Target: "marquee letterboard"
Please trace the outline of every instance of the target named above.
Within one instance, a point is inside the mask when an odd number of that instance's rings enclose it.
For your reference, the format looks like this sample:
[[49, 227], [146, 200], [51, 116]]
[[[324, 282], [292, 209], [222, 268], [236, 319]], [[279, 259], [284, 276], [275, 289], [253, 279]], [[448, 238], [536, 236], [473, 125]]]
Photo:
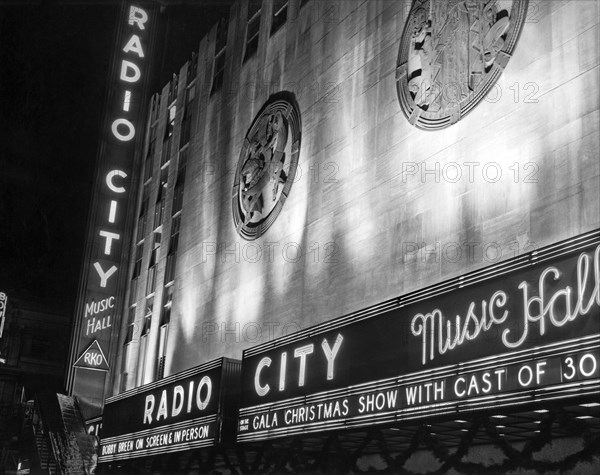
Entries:
[[240, 362], [222, 358], [106, 399], [104, 408], [99, 463], [216, 445], [234, 431], [239, 385]]
[[600, 386], [600, 233], [595, 233], [549, 247], [382, 304], [245, 351], [242, 360], [242, 399], [238, 425], [238, 441], [256, 440], [295, 434], [400, 421], [492, 407], [497, 408], [576, 396], [598, 394]]

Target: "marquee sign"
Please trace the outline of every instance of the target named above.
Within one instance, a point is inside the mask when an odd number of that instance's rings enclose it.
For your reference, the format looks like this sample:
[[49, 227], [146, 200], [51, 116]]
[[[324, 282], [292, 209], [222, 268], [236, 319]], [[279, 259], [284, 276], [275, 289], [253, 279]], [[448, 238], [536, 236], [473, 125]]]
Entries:
[[[105, 125], [99, 151], [96, 180], [88, 230], [88, 242], [84, 259], [83, 283], [78, 298], [70, 360], [71, 367], [67, 383], [70, 393], [78, 397], [85, 419], [101, 415], [105, 385], [106, 371], [93, 371], [99, 369], [108, 370], [111, 359], [110, 344], [113, 331], [116, 327], [123, 286], [118, 284], [125, 278], [127, 266], [126, 230], [130, 221], [128, 201], [132, 190], [132, 180], [136, 146], [142, 138], [140, 133], [147, 76], [147, 63], [150, 55], [151, 25], [150, 10], [123, 1], [120, 24], [111, 73], [108, 100], [106, 107]], [[94, 359], [89, 349], [91, 344], [96, 344], [95, 361], [99, 362], [99, 354], [105, 359], [100, 368], [90, 362]]]
[[238, 423], [238, 442], [347, 427], [357, 427], [488, 408], [518, 405], [576, 396], [597, 395], [600, 390], [600, 232], [592, 236], [553, 246], [380, 305], [244, 352], [242, 367], [242, 401]]
[[222, 358], [153, 383], [142, 386], [107, 399], [102, 422], [99, 463], [216, 445], [234, 431], [236, 406], [235, 389], [239, 384], [240, 362]]

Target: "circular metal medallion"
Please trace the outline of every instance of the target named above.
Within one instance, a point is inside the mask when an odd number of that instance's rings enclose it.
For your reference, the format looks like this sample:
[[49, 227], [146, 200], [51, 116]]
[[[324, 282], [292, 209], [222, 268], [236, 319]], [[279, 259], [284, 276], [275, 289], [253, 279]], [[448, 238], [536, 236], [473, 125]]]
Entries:
[[273, 224], [281, 210], [293, 184], [298, 162], [301, 134], [301, 125], [299, 111], [292, 93], [283, 92], [272, 96], [261, 109], [247, 133], [242, 148], [235, 175], [232, 192], [232, 206], [234, 223], [238, 232], [244, 239], [253, 240], [259, 237]]
[[509, 61], [525, 21], [528, 1], [524, 0], [414, 0], [402, 35], [397, 64], [396, 83], [401, 108], [410, 123], [421, 129], [434, 130], [447, 127], [455, 123], [474, 108], [486, 95], [494, 85]]

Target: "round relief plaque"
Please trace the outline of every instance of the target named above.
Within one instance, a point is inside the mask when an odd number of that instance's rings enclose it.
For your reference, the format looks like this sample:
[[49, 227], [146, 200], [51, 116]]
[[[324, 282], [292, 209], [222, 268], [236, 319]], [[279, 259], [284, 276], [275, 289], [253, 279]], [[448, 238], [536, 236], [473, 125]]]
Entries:
[[256, 117], [246, 135], [241, 151], [234, 179], [232, 194], [233, 219], [238, 232], [245, 240], [254, 240], [263, 234], [274, 222], [279, 214], [292, 187], [297, 167], [301, 136], [301, 121], [296, 101], [291, 93], [283, 92], [271, 96]]
[[421, 129], [434, 130], [447, 127], [455, 123], [474, 108], [488, 93], [502, 73], [512, 54], [526, 18], [528, 0], [414, 0], [402, 35], [397, 64], [396, 83], [401, 108], [410, 123]]

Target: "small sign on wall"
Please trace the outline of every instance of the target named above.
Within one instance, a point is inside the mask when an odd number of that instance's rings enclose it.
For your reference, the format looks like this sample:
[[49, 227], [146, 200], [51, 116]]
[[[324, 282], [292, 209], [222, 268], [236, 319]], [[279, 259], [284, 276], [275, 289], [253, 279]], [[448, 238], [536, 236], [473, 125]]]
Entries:
[[81, 355], [74, 364], [74, 367], [90, 369], [93, 370], [108, 371], [110, 368], [105, 356], [97, 340], [94, 340], [86, 350]]

